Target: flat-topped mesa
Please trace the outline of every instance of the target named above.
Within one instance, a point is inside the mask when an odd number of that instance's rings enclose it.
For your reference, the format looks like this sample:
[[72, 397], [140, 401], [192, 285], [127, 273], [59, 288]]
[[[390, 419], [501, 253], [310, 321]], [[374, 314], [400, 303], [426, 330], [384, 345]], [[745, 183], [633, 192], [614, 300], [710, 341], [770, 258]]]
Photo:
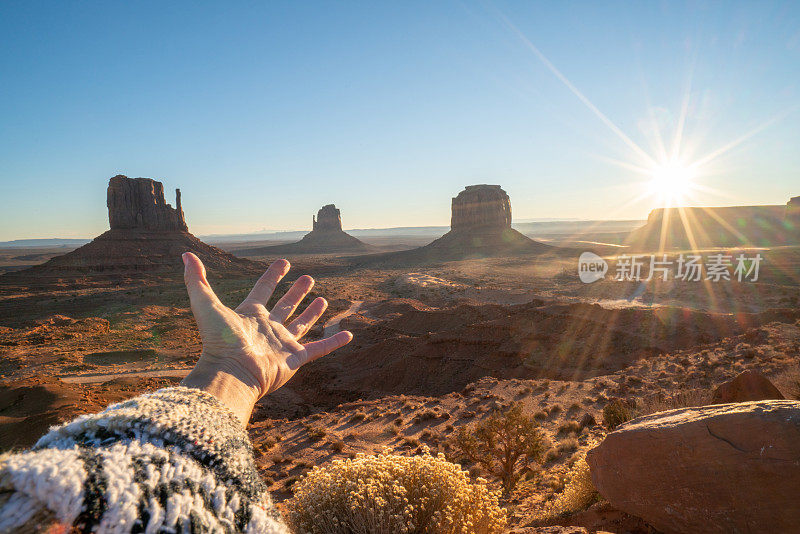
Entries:
[[800, 234], [800, 196], [797, 196], [790, 199], [786, 206], [785, 221], [790, 229]]
[[334, 204], [330, 204], [324, 206], [319, 210], [315, 219], [312, 216], [312, 231], [317, 232], [342, 231], [342, 227], [340, 210], [336, 208]]
[[129, 178], [123, 175], [118, 175], [110, 178], [107, 193], [107, 203], [110, 229], [137, 229], [151, 231], [188, 231], [181, 205], [181, 197], [180, 190], [176, 188], [176, 209], [165, 202], [163, 183], [147, 178]]
[[511, 227], [511, 209], [509, 195], [498, 185], [491, 185], [482, 184], [468, 186], [452, 200], [451, 231], [456, 232], [467, 232], [477, 230], [501, 231]]

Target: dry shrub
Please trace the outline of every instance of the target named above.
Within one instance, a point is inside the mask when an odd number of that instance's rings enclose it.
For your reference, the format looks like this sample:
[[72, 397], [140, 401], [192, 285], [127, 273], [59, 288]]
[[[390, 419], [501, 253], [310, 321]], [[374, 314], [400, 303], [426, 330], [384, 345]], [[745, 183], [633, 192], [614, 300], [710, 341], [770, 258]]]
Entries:
[[625, 401], [618, 399], [614, 399], [603, 407], [603, 421], [605, 426], [610, 430], [614, 430], [619, 426], [633, 419], [636, 415], [635, 408]]
[[536, 521], [548, 521], [564, 515], [575, 513], [584, 510], [600, 499], [600, 495], [593, 486], [589, 467], [584, 454], [573, 466], [567, 474], [564, 489], [551, 501], [547, 504], [544, 510], [535, 516]]
[[635, 401], [629, 400], [613, 399], [603, 409], [603, 423], [609, 430], [613, 430], [622, 424], [638, 417], [665, 411], [682, 408], [704, 406], [711, 403], [711, 395], [707, 389], [687, 389], [675, 391], [669, 394], [659, 394]]
[[297, 532], [313, 534], [387, 534], [404, 533], [437, 534], [493, 534], [502, 532], [506, 524], [506, 513], [498, 504], [498, 493], [488, 488], [484, 480], [471, 482], [468, 473], [455, 464], [446, 461], [442, 455], [434, 457], [427, 453], [413, 457], [404, 457], [384, 452], [375, 456], [359, 455], [353, 460], [336, 460], [324, 468], [316, 467], [295, 486], [293, 498], [286, 503], [290, 523]]
[[711, 403], [711, 395], [708, 389], [688, 389], [675, 392], [667, 396], [662, 394], [646, 398], [637, 402], [636, 417], [681, 408], [703, 406], [707, 405]]
[[773, 383], [777, 388], [787, 399], [800, 400], [800, 367], [791, 367], [776, 375], [772, 380]]

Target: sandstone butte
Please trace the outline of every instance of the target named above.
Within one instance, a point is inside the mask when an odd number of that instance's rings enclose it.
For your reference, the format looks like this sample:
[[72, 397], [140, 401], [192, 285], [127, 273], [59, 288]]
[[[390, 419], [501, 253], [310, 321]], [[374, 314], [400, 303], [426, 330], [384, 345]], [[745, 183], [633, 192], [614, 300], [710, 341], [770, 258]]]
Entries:
[[212, 274], [253, 274], [262, 270], [263, 266], [258, 263], [231, 255], [196, 238], [188, 230], [181, 204], [181, 191], [176, 189], [176, 204], [174, 208], [165, 201], [163, 183], [147, 178], [131, 178], [121, 175], [111, 177], [107, 190], [107, 204], [110, 229], [82, 247], [37, 266], [11, 274], [14, 278], [35, 275], [39, 281], [44, 277], [68, 277], [90, 274], [117, 275], [138, 275], [146, 273], [181, 273], [183, 267], [181, 253], [191, 251], [198, 255]]
[[252, 256], [288, 254], [319, 254], [339, 252], [350, 252], [357, 253], [370, 251], [372, 247], [343, 231], [340, 210], [336, 208], [334, 204], [329, 204], [322, 207], [314, 218], [312, 215], [312, 231], [307, 234], [298, 242], [289, 244], [250, 248], [239, 251], [241, 255]]
[[800, 532], [800, 508], [796, 491], [800, 484], [800, 402], [785, 400], [768, 400], [678, 409], [637, 418], [609, 434], [599, 446], [589, 451], [587, 457], [594, 486], [614, 507], [641, 518], [663, 533], [779, 533]]
[[557, 248], [532, 240], [511, 227], [511, 207], [509, 195], [498, 185], [479, 184], [468, 186], [452, 199], [450, 231], [426, 246], [413, 250], [387, 255], [387, 259], [435, 261], [523, 254], [534, 254], [557, 251]]

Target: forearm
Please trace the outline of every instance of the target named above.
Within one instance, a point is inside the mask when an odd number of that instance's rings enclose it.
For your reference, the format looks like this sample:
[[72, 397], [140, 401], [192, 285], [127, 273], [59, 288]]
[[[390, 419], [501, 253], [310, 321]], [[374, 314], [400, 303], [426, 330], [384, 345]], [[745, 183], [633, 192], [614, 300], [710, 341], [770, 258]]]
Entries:
[[195, 388], [212, 395], [235, 414], [241, 423], [243, 429], [247, 425], [258, 397], [258, 388], [254, 385], [247, 385], [232, 373], [218, 367], [206, 364], [201, 359], [192, 371], [181, 381], [181, 385], [190, 388]]

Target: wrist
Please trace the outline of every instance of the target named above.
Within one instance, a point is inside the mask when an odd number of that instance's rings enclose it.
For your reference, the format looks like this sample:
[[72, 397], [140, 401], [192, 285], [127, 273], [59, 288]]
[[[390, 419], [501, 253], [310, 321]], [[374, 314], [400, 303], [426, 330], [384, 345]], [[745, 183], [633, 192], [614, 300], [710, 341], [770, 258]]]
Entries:
[[244, 428], [248, 423], [255, 404], [259, 397], [259, 392], [252, 386], [247, 385], [234, 375], [222, 369], [216, 368], [211, 368], [200, 361], [181, 382], [181, 385], [202, 390], [216, 397], [220, 402], [231, 410], [239, 418]]

